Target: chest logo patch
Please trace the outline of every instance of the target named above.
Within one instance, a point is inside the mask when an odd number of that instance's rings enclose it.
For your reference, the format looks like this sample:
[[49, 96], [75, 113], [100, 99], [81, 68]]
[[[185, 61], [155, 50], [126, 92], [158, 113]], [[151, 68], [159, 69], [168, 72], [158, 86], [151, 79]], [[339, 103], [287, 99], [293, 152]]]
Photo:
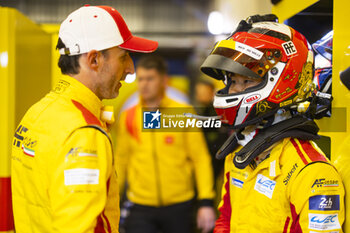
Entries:
[[244, 182], [238, 179], [232, 177], [232, 180], [231, 181], [234, 186], [241, 188], [243, 188], [243, 186]]
[[276, 181], [271, 180], [267, 177], [261, 174], [258, 174], [254, 188], [255, 190], [264, 195], [272, 199], [273, 193], [276, 185]]

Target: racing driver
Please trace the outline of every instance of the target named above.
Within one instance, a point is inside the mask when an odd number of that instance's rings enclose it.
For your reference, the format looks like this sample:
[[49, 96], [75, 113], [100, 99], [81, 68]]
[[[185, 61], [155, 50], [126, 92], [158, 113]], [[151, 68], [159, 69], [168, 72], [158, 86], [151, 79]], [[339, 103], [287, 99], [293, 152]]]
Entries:
[[297, 31], [286, 25], [277, 23], [277, 17], [270, 15], [266, 16], [253, 16], [240, 22], [236, 30], [226, 39], [219, 41], [201, 66], [201, 71], [213, 78], [224, 81], [226, 87], [216, 93], [214, 101], [214, 106], [218, 115], [235, 130], [217, 153], [217, 158], [225, 158], [225, 175], [221, 202], [219, 206], [220, 216], [216, 222], [214, 233], [258, 233], [336, 232], [341, 233], [344, 220], [344, 187], [337, 171], [324, 154], [312, 140], [318, 139], [318, 128], [313, 120], [317, 114], [317, 106], [324, 96], [313, 85], [313, 54], [305, 37]]

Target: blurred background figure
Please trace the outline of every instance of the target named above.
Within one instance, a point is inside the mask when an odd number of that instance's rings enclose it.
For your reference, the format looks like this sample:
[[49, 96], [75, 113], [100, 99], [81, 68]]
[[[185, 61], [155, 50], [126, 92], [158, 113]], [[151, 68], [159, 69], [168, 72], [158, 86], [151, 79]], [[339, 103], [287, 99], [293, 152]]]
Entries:
[[[215, 110], [213, 107], [213, 101], [215, 93], [215, 86], [212, 82], [202, 79], [200, 79], [195, 85], [195, 94], [194, 105], [198, 114], [204, 116], [215, 116], [216, 114]], [[215, 181], [223, 170], [224, 161], [215, 159], [215, 154], [226, 139], [228, 135], [227, 130], [223, 127], [218, 129], [214, 128], [210, 128], [204, 129], [204, 135], [211, 155]]]
[[[153, 233], [162, 232], [166, 233], [175, 232], [185, 233], [194, 231], [193, 218], [195, 205], [194, 198], [198, 198], [197, 227], [204, 232], [208, 232], [213, 228], [216, 217], [213, 207], [214, 192], [213, 187], [213, 178], [211, 162], [203, 134], [199, 132], [160, 132], [156, 130], [149, 132], [143, 132], [142, 117], [145, 110], [151, 111], [162, 110], [168, 108], [187, 108], [191, 106], [173, 100], [166, 96], [165, 92], [167, 85], [167, 65], [161, 57], [155, 56], [141, 57], [137, 65], [136, 73], [137, 77], [136, 81], [139, 94], [139, 100], [137, 104], [122, 112], [117, 128], [116, 164], [121, 190], [126, 190], [127, 206], [129, 212], [126, 217], [124, 225], [126, 233]], [[123, 185], [126, 181], [127, 185]]]

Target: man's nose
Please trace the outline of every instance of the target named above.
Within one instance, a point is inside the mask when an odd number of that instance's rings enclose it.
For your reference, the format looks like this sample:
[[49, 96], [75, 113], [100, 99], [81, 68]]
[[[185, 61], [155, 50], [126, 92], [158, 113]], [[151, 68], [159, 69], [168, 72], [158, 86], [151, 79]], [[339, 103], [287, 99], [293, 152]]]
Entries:
[[136, 73], [135, 72], [135, 70], [134, 63], [131, 57], [129, 55], [128, 58], [127, 64], [125, 69], [125, 73], [130, 74]]

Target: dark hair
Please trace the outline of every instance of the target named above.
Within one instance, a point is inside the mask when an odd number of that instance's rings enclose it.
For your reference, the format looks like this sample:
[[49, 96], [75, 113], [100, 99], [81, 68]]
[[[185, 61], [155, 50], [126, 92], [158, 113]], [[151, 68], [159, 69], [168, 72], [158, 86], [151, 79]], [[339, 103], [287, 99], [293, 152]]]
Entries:
[[147, 69], [155, 69], [161, 74], [166, 74], [168, 71], [168, 67], [166, 62], [162, 57], [155, 55], [143, 55], [145, 56], [141, 57], [137, 64], [137, 67], [141, 67]]
[[[58, 65], [61, 70], [61, 73], [64, 74], [68, 75], [71, 74], [78, 74], [80, 70], [79, 59], [81, 55], [82, 54], [78, 55], [74, 55], [72, 56], [66, 55], [60, 55], [59, 62], [58, 60]], [[66, 47], [60, 37], [56, 46], [56, 49], [66, 49]], [[100, 51], [104, 57], [108, 57], [108, 53], [107, 50], [104, 50]]]
[[[60, 55], [59, 62], [58, 60], [58, 65], [61, 70], [61, 73], [64, 74], [68, 75], [69, 74], [78, 74], [80, 69], [79, 60], [79, 59], [81, 55], [75, 55], [71, 56], [67, 55]], [[61, 38], [59, 38], [56, 47], [56, 49], [66, 49], [66, 47], [64, 43], [62, 42]]]

